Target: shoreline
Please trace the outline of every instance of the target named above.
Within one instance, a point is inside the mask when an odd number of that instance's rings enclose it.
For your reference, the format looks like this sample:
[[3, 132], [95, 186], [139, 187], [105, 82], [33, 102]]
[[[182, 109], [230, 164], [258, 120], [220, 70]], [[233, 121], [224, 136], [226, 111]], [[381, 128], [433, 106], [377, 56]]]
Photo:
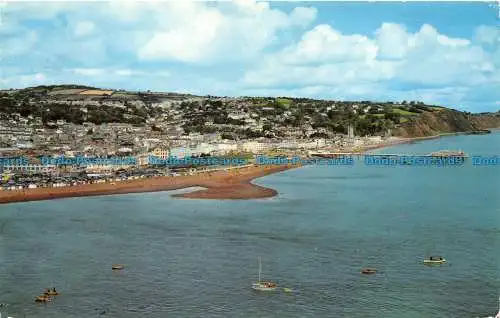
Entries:
[[395, 140], [387, 143], [382, 143], [374, 145], [367, 146], [362, 148], [358, 153], [364, 153], [368, 151], [385, 148], [405, 144], [409, 144], [417, 142], [422, 141], [437, 139], [445, 137], [449, 137], [467, 135], [473, 135], [473, 133], [467, 132], [456, 132], [452, 133], [444, 133], [436, 135], [420, 137], [404, 138], [400, 138], [399, 140]]
[[278, 194], [276, 190], [253, 184], [253, 180], [267, 175], [284, 171], [298, 167], [298, 165], [268, 165], [266, 166], [255, 166], [225, 171], [208, 172], [190, 176], [162, 177], [125, 181], [114, 184], [107, 183], [78, 185], [69, 187], [53, 188], [42, 188], [6, 191], [0, 191], [0, 204], [48, 200], [66, 198], [108, 195], [165, 191], [178, 190], [193, 187], [203, 187], [204, 189], [186, 193], [170, 195], [171, 197], [205, 199], [228, 199], [232, 200], [243, 199], [253, 199], [274, 197]]
[[453, 135], [445, 134], [442, 134], [438, 135], [421, 137], [407, 138], [396, 140], [386, 143], [382, 143], [374, 145], [367, 146], [362, 148], [359, 152], [360, 153], [365, 153], [365, 152], [373, 150], [386, 148], [399, 145], [415, 143], [416, 142], [430, 140], [437, 139], [448, 136], [452, 136]]
[[[48, 200], [79, 197], [151, 192], [178, 190], [193, 187], [202, 187], [203, 189], [190, 192], [170, 195], [176, 198], [199, 199], [234, 200], [268, 198], [276, 196], [278, 191], [253, 184], [252, 180], [268, 175], [300, 167], [300, 165], [255, 165], [250, 167], [210, 172], [205, 172], [188, 176], [164, 177], [124, 181], [115, 183], [87, 184], [57, 188], [42, 188], [4, 191], [0, 191], [0, 204]], [[374, 150], [405, 144], [409, 144], [420, 141], [431, 140], [449, 136], [459, 136], [467, 133], [444, 133], [439, 135], [410, 138], [403, 138], [379, 144], [369, 145], [353, 151], [362, 154]]]

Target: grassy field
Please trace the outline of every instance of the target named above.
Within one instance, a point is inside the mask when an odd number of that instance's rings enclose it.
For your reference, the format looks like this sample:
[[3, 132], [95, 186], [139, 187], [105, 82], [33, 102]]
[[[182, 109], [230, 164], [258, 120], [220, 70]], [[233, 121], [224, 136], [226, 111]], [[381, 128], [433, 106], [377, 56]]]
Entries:
[[277, 100], [278, 104], [279, 104], [287, 108], [291, 105], [291, 101], [289, 99], [283, 98], [277, 98]]
[[420, 114], [411, 112], [398, 108], [394, 108], [393, 111], [395, 113], [397, 113], [404, 116], [415, 116]]
[[80, 92], [80, 95], [109, 95], [113, 94], [113, 91], [111, 90], [86, 90], [82, 92]]
[[123, 98], [132, 99], [136, 98], [139, 99], [139, 96], [137, 94], [131, 93], [122, 92], [120, 93], [115, 93], [114, 92], [113, 97], [118, 97], [118, 98], [122, 97]]
[[86, 90], [87, 89], [57, 89], [48, 93], [48, 95], [69, 95], [78, 94]]

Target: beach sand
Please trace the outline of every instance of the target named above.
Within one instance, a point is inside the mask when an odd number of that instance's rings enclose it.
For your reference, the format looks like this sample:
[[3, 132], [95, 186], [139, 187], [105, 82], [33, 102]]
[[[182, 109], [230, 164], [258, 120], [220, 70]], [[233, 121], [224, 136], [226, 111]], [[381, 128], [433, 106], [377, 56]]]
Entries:
[[0, 191], [0, 204], [5, 203], [34, 201], [73, 197], [106, 195], [132, 193], [164, 191], [181, 189], [191, 187], [202, 187], [206, 189], [193, 192], [173, 195], [175, 197], [209, 199], [248, 199], [274, 197], [278, 191], [252, 184], [252, 180], [263, 176], [287, 170], [299, 166], [285, 165], [270, 165], [268, 166], [255, 166], [225, 171], [219, 171], [188, 176], [166, 177], [159, 177], [126, 181], [112, 183], [89, 184], [57, 188], [42, 188], [6, 191]]

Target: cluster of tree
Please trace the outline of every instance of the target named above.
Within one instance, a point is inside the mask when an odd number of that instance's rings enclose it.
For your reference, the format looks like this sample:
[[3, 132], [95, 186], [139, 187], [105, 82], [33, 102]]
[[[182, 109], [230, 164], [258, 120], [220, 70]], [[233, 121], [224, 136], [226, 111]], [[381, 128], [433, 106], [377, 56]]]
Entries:
[[40, 117], [43, 123], [60, 120], [64, 120], [71, 123], [77, 124], [81, 124], [86, 121], [98, 124], [115, 122], [120, 123], [128, 123], [137, 125], [145, 123], [146, 118], [149, 116], [147, 110], [129, 104], [126, 109], [104, 106], [87, 106], [87, 112], [82, 111], [81, 107], [69, 104], [49, 103], [30, 103], [27, 97], [18, 102], [13, 97], [0, 96], [0, 112], [8, 114], [17, 113], [24, 117], [31, 116], [36, 117]]
[[367, 116], [354, 122], [354, 126], [357, 133], [357, 135], [374, 135], [383, 133], [389, 128], [393, 127], [394, 124], [390, 121], [372, 116]]
[[200, 125], [183, 125], [182, 127], [184, 131], [185, 134], [187, 135], [191, 133], [197, 133], [206, 134], [215, 133], [217, 132], [217, 128], [213, 126], [207, 126], [203, 124], [198, 124]]

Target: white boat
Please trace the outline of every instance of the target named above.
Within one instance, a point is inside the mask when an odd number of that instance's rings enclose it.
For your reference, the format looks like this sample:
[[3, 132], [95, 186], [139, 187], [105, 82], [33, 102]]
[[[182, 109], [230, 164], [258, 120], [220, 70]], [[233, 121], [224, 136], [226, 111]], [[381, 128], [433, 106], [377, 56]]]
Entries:
[[434, 264], [442, 264], [446, 263], [446, 261], [443, 257], [439, 256], [432, 256], [427, 259], [426, 259], [422, 262], [425, 264], [433, 265]]
[[252, 284], [252, 289], [259, 291], [273, 291], [277, 289], [277, 287], [275, 283], [274, 282], [266, 281], [262, 281], [261, 278], [262, 266], [261, 262], [261, 258], [259, 256], [259, 271], [258, 282]]

